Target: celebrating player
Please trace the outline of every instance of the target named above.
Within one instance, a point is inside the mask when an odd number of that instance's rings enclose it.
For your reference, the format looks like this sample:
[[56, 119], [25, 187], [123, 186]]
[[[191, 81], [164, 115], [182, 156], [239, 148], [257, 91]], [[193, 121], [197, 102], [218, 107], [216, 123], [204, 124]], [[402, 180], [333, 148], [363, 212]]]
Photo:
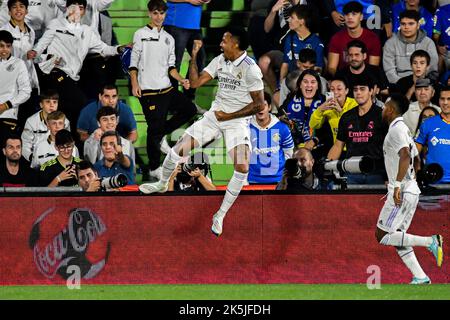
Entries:
[[409, 102], [403, 95], [393, 94], [385, 105], [381, 116], [389, 125], [389, 131], [385, 138], [383, 148], [386, 169], [389, 181], [388, 188], [388, 197], [380, 213], [377, 224], [376, 237], [381, 244], [395, 246], [399, 256], [412, 273], [413, 277], [411, 284], [424, 284], [431, 283], [430, 278], [423, 271], [413, 251], [414, 246], [427, 247], [435, 256], [438, 266], [442, 266], [443, 254], [443, 238], [440, 234], [429, 237], [416, 236], [406, 233], [412, 221], [419, 199], [420, 190], [415, 179], [413, 160], [418, 161], [418, 152], [412, 139], [408, 128], [404, 122], [402, 115], [408, 110]]
[[222, 226], [224, 217], [238, 196], [247, 178], [249, 168], [250, 148], [250, 132], [248, 122], [250, 116], [263, 110], [264, 105], [262, 73], [256, 63], [247, 56], [246, 50], [249, 44], [247, 34], [244, 29], [234, 29], [224, 33], [220, 46], [224, 53], [213, 59], [209, 65], [199, 75], [196, 61], [198, 53], [203, 43], [199, 40], [195, 41], [190, 63], [189, 76], [190, 83], [192, 88], [198, 88], [214, 78], [218, 79], [219, 87], [211, 108], [202, 118], [187, 129], [185, 135], [171, 150], [164, 160], [161, 180], [155, 183], [142, 184], [139, 188], [143, 193], [166, 192], [168, 185], [168, 181], [173, 171], [182, 157], [187, 156], [192, 149], [203, 145], [222, 133], [227, 149], [234, 163], [234, 173], [228, 185], [222, 205], [213, 218], [212, 232], [218, 237], [222, 232]]

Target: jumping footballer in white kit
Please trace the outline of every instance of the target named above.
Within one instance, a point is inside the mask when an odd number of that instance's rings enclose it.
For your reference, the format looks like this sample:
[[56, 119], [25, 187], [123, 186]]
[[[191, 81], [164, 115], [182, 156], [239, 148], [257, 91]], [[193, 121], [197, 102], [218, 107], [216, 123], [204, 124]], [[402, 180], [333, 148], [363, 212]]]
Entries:
[[426, 247], [434, 256], [439, 267], [442, 265], [443, 255], [443, 238], [440, 234], [427, 237], [418, 236], [406, 233], [412, 221], [419, 199], [420, 190], [415, 178], [414, 160], [418, 161], [418, 152], [407, 126], [404, 122], [402, 115], [408, 110], [409, 102], [403, 95], [393, 94], [384, 106], [382, 114], [383, 120], [389, 124], [389, 130], [385, 138], [383, 148], [385, 165], [389, 181], [388, 186], [388, 196], [379, 216], [377, 225], [376, 238], [382, 244], [396, 247], [397, 253], [413, 275], [412, 284], [428, 284], [432, 281], [423, 271], [413, 251], [413, 247], [417, 246]]
[[185, 134], [182, 138], [171, 150], [163, 162], [161, 180], [155, 183], [142, 184], [139, 188], [143, 193], [165, 192], [168, 187], [168, 180], [182, 157], [188, 156], [192, 149], [203, 145], [218, 136], [223, 135], [226, 147], [234, 163], [234, 173], [228, 185], [221, 207], [213, 217], [212, 231], [217, 237], [221, 234], [224, 217], [236, 199], [246, 181], [249, 169], [250, 153], [251, 148], [249, 124], [250, 116], [259, 112], [264, 108], [263, 84], [261, 71], [256, 63], [247, 56], [246, 50], [249, 44], [247, 34], [244, 29], [234, 29], [224, 33], [220, 46], [223, 53], [213, 59], [209, 65], [199, 74], [196, 62], [198, 53], [202, 45], [201, 40], [195, 40], [190, 62], [189, 77], [191, 88], [198, 88], [214, 78], [218, 79], [218, 91], [209, 111], [205, 113], [204, 117], [187, 129]]

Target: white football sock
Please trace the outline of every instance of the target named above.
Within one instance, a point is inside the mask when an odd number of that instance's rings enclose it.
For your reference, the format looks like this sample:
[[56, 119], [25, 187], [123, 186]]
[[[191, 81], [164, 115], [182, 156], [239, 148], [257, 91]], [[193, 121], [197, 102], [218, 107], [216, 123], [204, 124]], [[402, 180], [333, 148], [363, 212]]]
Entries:
[[380, 243], [384, 245], [387, 245], [399, 247], [411, 247], [418, 246], [427, 247], [432, 244], [432, 237], [425, 237], [408, 234], [404, 232], [396, 231], [395, 232], [386, 234], [381, 240]]
[[161, 179], [160, 181], [165, 184], [167, 183], [171, 175], [175, 169], [178, 163], [181, 159], [181, 157], [175, 152], [173, 148], [172, 148], [168, 154], [166, 156], [162, 165], [162, 172]]
[[217, 212], [219, 216], [224, 217], [235, 201], [247, 179], [248, 173], [242, 173], [235, 171], [228, 184], [224, 199], [218, 212]]
[[397, 247], [397, 252], [400, 257], [409, 270], [410, 270], [414, 277], [421, 279], [427, 277], [420, 265], [416, 257], [412, 247]]

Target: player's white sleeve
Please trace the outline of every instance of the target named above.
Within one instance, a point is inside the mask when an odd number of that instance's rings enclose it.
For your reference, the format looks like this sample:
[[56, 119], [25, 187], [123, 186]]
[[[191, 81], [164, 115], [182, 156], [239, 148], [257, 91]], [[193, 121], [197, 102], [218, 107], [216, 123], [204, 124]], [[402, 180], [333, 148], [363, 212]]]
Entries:
[[255, 64], [251, 65], [247, 71], [246, 76], [246, 81], [248, 88], [250, 92], [263, 90], [264, 88], [264, 84], [262, 78], [262, 73], [259, 67]]
[[209, 66], [205, 67], [203, 71], [207, 72], [213, 79], [217, 77], [217, 70], [218, 68], [220, 63], [220, 59], [222, 55], [220, 55], [216, 57], [207, 65]]

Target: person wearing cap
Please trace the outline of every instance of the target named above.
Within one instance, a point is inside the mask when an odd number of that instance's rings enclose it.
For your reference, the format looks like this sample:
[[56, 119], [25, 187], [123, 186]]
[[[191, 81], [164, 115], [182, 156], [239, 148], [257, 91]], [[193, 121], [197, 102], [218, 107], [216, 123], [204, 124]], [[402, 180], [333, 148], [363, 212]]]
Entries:
[[433, 41], [427, 37], [425, 31], [420, 29], [420, 14], [414, 10], [406, 10], [400, 14], [400, 31], [388, 40], [385, 45], [383, 51], [383, 67], [389, 82], [393, 84], [397, 83], [401, 78], [413, 74], [411, 66], [410, 57], [415, 51], [421, 49], [429, 53], [430, 57], [430, 71], [438, 71], [438, 56], [436, 47]]
[[353, 91], [354, 97], [359, 106], [344, 113], [339, 121], [337, 137], [333, 145], [328, 154], [327, 159], [332, 160], [340, 160], [344, 147], [348, 148], [345, 157], [347, 159], [352, 157], [367, 156], [373, 160], [374, 166], [373, 172], [366, 174], [347, 174], [347, 184], [384, 184], [386, 176], [383, 157], [383, 143], [387, 129], [383, 123], [382, 118], [382, 109], [375, 105], [372, 100], [374, 85], [371, 78], [363, 75], [355, 76]]
[[412, 74], [401, 78], [396, 84], [394, 90], [397, 90], [412, 102], [416, 101], [415, 90], [415, 84], [418, 79], [427, 77], [431, 80], [435, 79], [439, 76], [435, 71], [430, 73], [429, 69], [430, 65], [431, 58], [428, 52], [424, 50], [420, 49], [413, 52], [409, 59], [411, 64]]
[[421, 78], [416, 81], [415, 86], [415, 94], [417, 101], [410, 103], [409, 108], [403, 115], [404, 122], [408, 126], [411, 135], [414, 135], [415, 131], [417, 127], [419, 117], [422, 110], [426, 107], [432, 107], [436, 109], [440, 114], [441, 110], [437, 105], [432, 104], [431, 99], [433, 98], [435, 91], [432, 81], [428, 78]]
[[380, 64], [381, 50], [381, 43], [379, 37], [374, 32], [362, 27], [363, 15], [363, 7], [359, 2], [351, 1], [344, 6], [343, 10], [345, 22], [345, 29], [338, 32], [332, 37], [329, 44], [328, 63], [328, 71], [330, 75], [334, 76], [337, 70], [343, 69], [348, 64], [347, 59], [347, 44], [353, 40], [360, 40], [367, 46], [367, 54], [366, 63], [377, 66]]

